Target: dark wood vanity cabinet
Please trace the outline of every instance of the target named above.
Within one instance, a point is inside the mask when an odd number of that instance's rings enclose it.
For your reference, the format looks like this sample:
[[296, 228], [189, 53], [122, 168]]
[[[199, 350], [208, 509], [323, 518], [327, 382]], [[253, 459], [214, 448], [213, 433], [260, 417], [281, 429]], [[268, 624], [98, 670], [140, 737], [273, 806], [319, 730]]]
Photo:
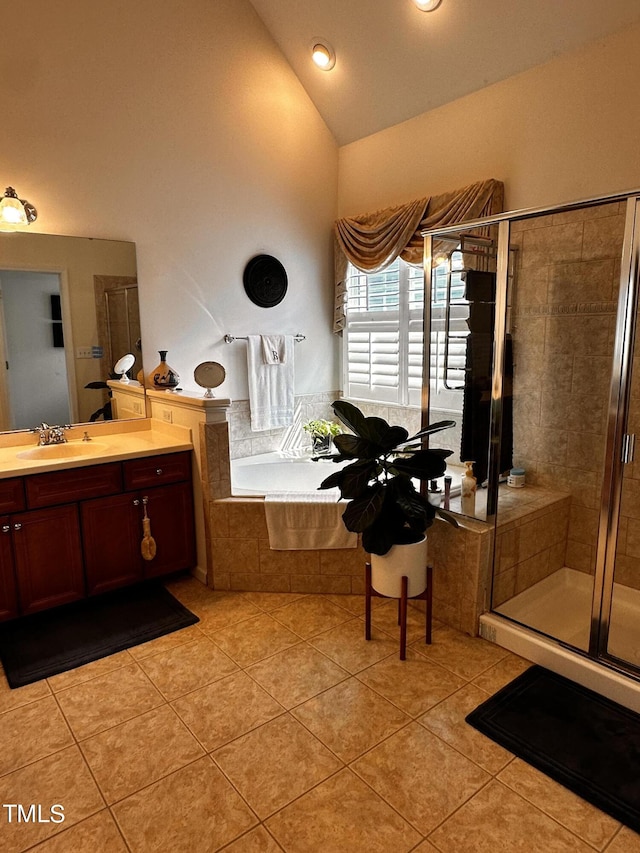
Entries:
[[[0, 511], [8, 513], [0, 518], [0, 620], [35, 612], [150, 578], [193, 567], [196, 561], [190, 452], [181, 452], [116, 463], [108, 463], [0, 481]], [[157, 544], [156, 556], [150, 561], [143, 560], [141, 550], [143, 512], [145, 504], [151, 525], [151, 533]]]

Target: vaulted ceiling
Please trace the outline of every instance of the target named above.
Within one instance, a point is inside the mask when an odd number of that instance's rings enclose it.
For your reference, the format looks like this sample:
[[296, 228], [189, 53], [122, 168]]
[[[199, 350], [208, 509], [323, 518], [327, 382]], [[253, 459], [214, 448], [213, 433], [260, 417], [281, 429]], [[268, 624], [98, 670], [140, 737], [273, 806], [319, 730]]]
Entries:
[[[499, 81], [640, 21], [640, 0], [444, 0], [434, 12], [419, 11], [412, 0], [250, 0], [275, 39], [340, 145], [362, 138]], [[317, 69], [310, 60], [312, 42], [318, 37], [327, 40], [336, 52], [336, 65], [330, 72]]]

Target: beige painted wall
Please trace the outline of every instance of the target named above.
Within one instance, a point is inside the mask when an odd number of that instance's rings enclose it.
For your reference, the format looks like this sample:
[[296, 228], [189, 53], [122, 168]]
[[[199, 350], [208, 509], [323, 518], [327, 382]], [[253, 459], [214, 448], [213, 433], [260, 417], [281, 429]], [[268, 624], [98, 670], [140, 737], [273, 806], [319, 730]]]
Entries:
[[640, 187], [640, 26], [595, 43], [583, 50], [555, 60], [340, 149], [339, 186], [339, 215], [352, 215], [429, 194], [436, 194], [488, 177], [505, 181], [507, 209], [541, 206]]
[[[194, 366], [207, 359], [223, 362], [229, 377], [218, 394], [235, 398], [247, 397], [245, 344], [222, 344], [223, 333], [303, 332], [308, 340], [296, 348], [296, 393], [327, 390], [337, 387], [337, 360], [329, 357], [336, 345], [330, 331], [332, 312], [332, 263], [330, 231], [337, 200], [337, 146], [320, 116], [247, 0], [91, 0], [34, 1], [27, 4], [3, 4], [0, 18], [4, 46], [0, 57], [2, 114], [12, 119], [0, 125], [3, 187], [10, 184], [39, 209], [36, 231], [129, 240], [137, 244], [143, 343], [147, 371], [156, 365], [160, 348], [169, 350], [169, 361], [189, 387]], [[284, 301], [274, 309], [260, 309], [248, 301], [242, 286], [242, 269], [253, 255], [264, 252], [278, 256], [289, 272], [289, 291]]]

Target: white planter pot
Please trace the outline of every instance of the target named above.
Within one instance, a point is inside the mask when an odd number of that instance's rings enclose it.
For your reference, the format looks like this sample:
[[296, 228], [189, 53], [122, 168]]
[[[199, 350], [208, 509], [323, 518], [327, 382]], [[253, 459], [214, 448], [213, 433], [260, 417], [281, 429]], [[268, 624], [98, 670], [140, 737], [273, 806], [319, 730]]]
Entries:
[[421, 541], [415, 543], [394, 545], [386, 555], [371, 554], [371, 563], [372, 585], [377, 592], [388, 597], [401, 598], [401, 579], [404, 574], [408, 579], [408, 597], [413, 597], [421, 594], [426, 589], [427, 541], [426, 535]]

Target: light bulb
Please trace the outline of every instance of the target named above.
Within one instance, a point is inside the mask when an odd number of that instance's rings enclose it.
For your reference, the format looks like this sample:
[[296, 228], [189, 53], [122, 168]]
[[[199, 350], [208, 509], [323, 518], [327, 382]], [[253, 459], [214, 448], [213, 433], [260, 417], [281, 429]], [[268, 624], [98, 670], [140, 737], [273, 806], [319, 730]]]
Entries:
[[315, 40], [312, 47], [312, 60], [319, 69], [327, 71], [330, 70], [334, 67], [336, 59], [335, 54], [331, 47], [326, 42]]
[[414, 3], [418, 9], [426, 12], [435, 10], [440, 4], [443, 0], [414, 0]]

